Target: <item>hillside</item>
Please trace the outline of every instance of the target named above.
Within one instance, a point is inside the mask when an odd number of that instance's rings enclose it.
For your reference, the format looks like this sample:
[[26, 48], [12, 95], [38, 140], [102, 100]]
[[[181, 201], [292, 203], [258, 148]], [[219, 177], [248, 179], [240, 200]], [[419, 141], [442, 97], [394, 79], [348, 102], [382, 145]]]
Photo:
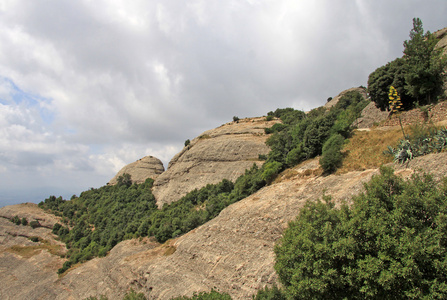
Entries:
[[[276, 183], [262, 189], [251, 196], [225, 209], [218, 217], [195, 230], [179, 238], [160, 245], [148, 239], [132, 240], [122, 242], [113, 249], [107, 257], [94, 259], [75, 268], [59, 279], [55, 272], [61, 263], [61, 259], [44, 249], [37, 249], [33, 255], [29, 256], [11, 250], [11, 245], [18, 242], [19, 237], [30, 233], [19, 233], [17, 228], [24, 229], [7, 221], [2, 221], [11, 228], [2, 233], [3, 239], [7, 238], [10, 242], [3, 247], [1, 253], [2, 269], [0, 276], [5, 284], [1, 291], [2, 299], [34, 299], [52, 297], [56, 299], [82, 299], [94, 295], [105, 295], [112, 299], [120, 299], [129, 288], [144, 292], [151, 299], [169, 299], [174, 296], [189, 295], [196, 291], [206, 291], [213, 288], [228, 293], [235, 299], [245, 299], [267, 284], [274, 284], [277, 279], [274, 269], [274, 256], [273, 247], [289, 221], [293, 219], [306, 200], [316, 200], [324, 194], [331, 195], [336, 202], [347, 199], [361, 191], [365, 182], [378, 173], [377, 169], [351, 172], [341, 175], [320, 176], [318, 161], [314, 159], [306, 162], [292, 169], [293, 175], [288, 172]], [[437, 177], [444, 176], [447, 171], [447, 153], [442, 153], [418, 158], [411, 162], [408, 167], [396, 166], [397, 173], [407, 177], [414, 172], [429, 171]], [[33, 235], [51, 236], [48, 229], [42, 228], [32, 230]], [[30, 284], [38, 273], [39, 279]], [[23, 246], [29, 246], [32, 242], [27, 242]], [[19, 206], [16, 211], [20, 212]]]
[[[3, 299], [21, 298], [34, 299], [49, 296], [56, 299], [82, 299], [95, 295], [105, 295], [112, 299], [121, 299], [129, 288], [144, 292], [149, 299], [169, 299], [174, 296], [189, 295], [196, 291], [206, 291], [214, 289], [228, 293], [235, 299], [245, 299], [264, 286], [277, 283], [277, 277], [273, 267], [275, 258], [273, 248], [288, 222], [293, 219], [306, 201], [321, 198], [324, 193], [332, 196], [335, 201], [345, 200], [362, 191], [363, 183], [379, 172], [377, 168], [349, 172], [339, 175], [322, 176], [317, 157], [285, 171], [275, 182], [247, 198], [230, 206], [221, 212], [218, 217], [187, 234], [161, 245], [148, 238], [120, 242], [105, 258], [97, 258], [78, 266], [60, 277], [55, 273], [64, 260], [46, 248], [45, 244], [59, 244], [49, 228], [58, 220], [33, 204], [5, 207], [0, 210], [2, 225], [2, 246], [0, 254], [2, 282], [7, 282], [0, 291]], [[399, 174], [406, 176], [414, 172], [429, 171], [439, 177], [447, 173], [447, 153], [441, 153], [415, 159], [406, 168], [399, 165], [394, 166]], [[16, 215], [37, 220], [46, 227], [32, 229], [28, 226], [16, 225], [7, 220]], [[41, 240], [35, 243], [26, 238], [38, 235]], [[40, 279], [24, 286], [23, 282], [32, 282], [37, 273]], [[370, 131], [381, 131], [384, 127], [376, 127]], [[234, 130], [239, 124], [232, 124]], [[248, 124], [240, 123], [242, 128]]]
[[[122, 299], [130, 289], [143, 293], [149, 299], [169, 299], [179, 296], [190, 296], [195, 292], [215, 290], [227, 293], [234, 299], [248, 299], [263, 287], [278, 284], [278, 276], [274, 269], [275, 259], [274, 248], [290, 221], [294, 220], [307, 201], [315, 201], [328, 194], [337, 205], [364, 191], [364, 184], [378, 173], [382, 163], [394, 168], [395, 174], [407, 179], [414, 173], [430, 172], [437, 181], [447, 174], [447, 152], [418, 157], [403, 165], [392, 163], [392, 157], [381, 155], [388, 145], [394, 146], [402, 135], [400, 126], [401, 120], [407, 132], [416, 131], [433, 123], [444, 126], [447, 121], [447, 102], [414, 109], [397, 116], [378, 110], [372, 102], [357, 111], [352, 108], [367, 104], [365, 88], [354, 88], [342, 92], [323, 107], [307, 112], [281, 110], [293, 117], [286, 120], [269, 113], [268, 117], [248, 118], [227, 123], [217, 128], [206, 131], [189, 142], [171, 161], [166, 172], [158, 158], [149, 156], [125, 166], [108, 184], [107, 192], [135, 190], [144, 185], [147, 192], [145, 201], [152, 204], [151, 212], [170, 216], [182, 208], [174, 206], [189, 192], [228, 179], [232, 191], [210, 196], [216, 202], [197, 201], [187, 207], [190, 212], [206, 215], [211, 220], [182, 235], [173, 229], [161, 243], [156, 242], [156, 236], [135, 235], [147, 220], [156, 230], [184, 222], [180, 217], [168, 224], [167, 219], [149, 219], [133, 224], [136, 214], [125, 217], [126, 225], [135, 225], [134, 231], [126, 232], [127, 240], [111, 244], [107, 255], [70, 266], [68, 270], [57, 274], [72, 250], [75, 256], [80, 248], [69, 250], [52, 231], [56, 223], [65, 223], [70, 230], [76, 227], [75, 216], [80, 218], [85, 232], [73, 244], [89, 243], [90, 234], [101, 232], [94, 224], [97, 220], [80, 212], [98, 208], [79, 200], [66, 215], [60, 211], [56, 217], [35, 204], [22, 204], [0, 208], [0, 299], [82, 299], [105, 296], [109, 299]], [[329, 132], [347, 136], [342, 142], [343, 165], [334, 173], [323, 172], [317, 152], [324, 155], [322, 140], [331, 138]], [[100, 220], [117, 218], [116, 210], [120, 207], [132, 206], [135, 199], [110, 196], [102, 208], [108, 214]], [[264, 170], [257, 178], [241, 179], [236, 189], [237, 180], [254, 165], [254, 169]], [[313, 148], [295, 147], [291, 141], [298, 138], [309, 140]], [[117, 179], [125, 173], [130, 174], [134, 182], [142, 185], [120, 184]], [[295, 129], [294, 136], [284, 129], [291, 124], [298, 127], [305, 123], [307, 135]], [[90, 202], [101, 201], [96, 189], [84, 193], [91, 195]], [[246, 197], [245, 190], [253, 191], [260, 177], [263, 187]], [[273, 150], [279, 161], [263, 160]], [[342, 99], [352, 91], [359, 93], [357, 98]], [[351, 133], [352, 119], [359, 129]], [[222, 206], [222, 210], [214, 210], [206, 205]], [[438, 35], [445, 41], [445, 31], [438, 31]], [[234, 192], [245, 197], [232, 198]], [[273, 135], [276, 140], [265, 143]], [[262, 169], [264, 164], [272, 168]], [[148, 178], [156, 179], [153, 184]], [[296, 155], [289, 156], [294, 150]], [[148, 235], [147, 227], [143, 232]], [[362, 110], [362, 116], [356, 119]], [[193, 193], [191, 197], [200, 197]]]
[[168, 169], [155, 179], [153, 191], [159, 207], [166, 203], [175, 202], [188, 192], [206, 185], [218, 183], [223, 179], [234, 181], [255, 163], [259, 166], [264, 162], [258, 156], [268, 154], [269, 149], [265, 142], [268, 137], [264, 130], [279, 122], [278, 120], [267, 121], [263, 117], [259, 118], [248, 118], [224, 124], [217, 128], [206, 131], [194, 139], [170, 161]]

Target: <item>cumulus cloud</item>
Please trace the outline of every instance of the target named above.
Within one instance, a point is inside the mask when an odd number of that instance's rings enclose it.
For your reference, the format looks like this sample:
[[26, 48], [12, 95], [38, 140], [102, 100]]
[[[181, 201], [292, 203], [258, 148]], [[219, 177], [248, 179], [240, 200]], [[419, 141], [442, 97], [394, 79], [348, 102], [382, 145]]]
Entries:
[[[415, 1], [335, 1], [249, 0], [211, 1], [197, 0], [182, 2], [172, 0], [158, 1], [83, 1], [51, 0], [45, 2], [12, 0], [0, 2], [0, 175], [4, 179], [0, 189], [17, 191], [17, 185], [44, 186], [71, 194], [92, 186], [100, 186], [109, 180], [121, 167], [146, 155], [154, 155], [166, 164], [183, 145], [184, 140], [193, 138], [206, 130], [230, 121], [234, 117], [259, 116], [282, 106], [307, 110], [323, 104], [327, 98], [353, 86], [366, 85], [368, 74], [378, 67], [402, 54], [402, 41], [407, 39], [413, 17], [421, 17], [425, 28], [432, 31], [446, 26], [447, 3], [443, 0]], [[7, 192], [13, 198], [15, 192]]]

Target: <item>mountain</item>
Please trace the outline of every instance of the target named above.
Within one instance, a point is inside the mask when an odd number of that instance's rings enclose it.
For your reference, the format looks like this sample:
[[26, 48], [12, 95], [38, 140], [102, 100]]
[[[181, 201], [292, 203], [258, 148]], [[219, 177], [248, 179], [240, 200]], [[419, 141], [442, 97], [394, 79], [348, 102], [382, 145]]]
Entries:
[[117, 184], [119, 177], [126, 173], [130, 175], [133, 182], [136, 183], [143, 183], [148, 178], [156, 179], [157, 177], [165, 171], [163, 164], [159, 159], [152, 156], [147, 156], [125, 166], [107, 183], [112, 185]]
[[[318, 157], [303, 162], [280, 173], [273, 182], [244, 199], [227, 207], [214, 219], [181, 236], [161, 244], [148, 237], [126, 240], [119, 243], [104, 257], [92, 259], [77, 265], [60, 276], [56, 273], [66, 260], [67, 249], [52, 232], [53, 226], [61, 221], [60, 217], [47, 213], [36, 205], [28, 203], [0, 208], [0, 299], [84, 299], [103, 295], [111, 299], [122, 299], [130, 289], [143, 293], [149, 299], [166, 299], [212, 289], [230, 294], [235, 299], [250, 299], [259, 289], [278, 283], [278, 277], [274, 269], [275, 258], [274, 249], [289, 221], [293, 220], [307, 201], [321, 199], [323, 195], [330, 195], [337, 205], [364, 190], [364, 184], [379, 173], [378, 164], [361, 167], [346, 168], [332, 175], [323, 174]], [[254, 164], [263, 165], [262, 157], [270, 151], [265, 142], [269, 136], [264, 130], [281, 121], [275, 118], [260, 117], [237, 120], [205, 132], [186, 144], [185, 148], [172, 159], [166, 172], [158, 159], [148, 156], [125, 167], [109, 182], [112, 186], [120, 176], [127, 172], [135, 182], [143, 182], [148, 178], [155, 179], [152, 189], [159, 207], [174, 202], [190, 191], [226, 179], [234, 181]], [[350, 143], [358, 142], [379, 147], [386, 135], [402, 136], [396, 117], [390, 117], [370, 104], [362, 111], [362, 117], [354, 123], [363, 130], [355, 131]], [[430, 172], [437, 181], [447, 173], [447, 152], [415, 158], [405, 165], [389, 163], [397, 175], [407, 178], [417, 172]], [[429, 107], [428, 115], [434, 122], [447, 123], [447, 102], [441, 102]], [[405, 125], [424, 122], [423, 110], [416, 109], [400, 115]], [[335, 104], [346, 91], [326, 104], [329, 108]], [[344, 154], [349, 158], [354, 155], [353, 150], [345, 150]], [[359, 149], [364, 156], [371, 149]], [[386, 149], [373, 148], [376, 153]], [[436, 32], [441, 36], [445, 39], [445, 33]]]
[[246, 118], [224, 124], [217, 128], [206, 131], [193, 140], [171, 160], [167, 170], [155, 179], [153, 192], [159, 206], [177, 201], [188, 192], [202, 187], [208, 184], [215, 184], [224, 179], [234, 181], [254, 164], [261, 166], [264, 162], [258, 158], [269, 153], [269, 148], [265, 143], [268, 136], [265, 132], [265, 128], [269, 128], [281, 121], [277, 120], [266, 121], [265, 117], [259, 118]]
[[[380, 171], [376, 168], [347, 172], [343, 174], [323, 176], [317, 158], [304, 162], [282, 173], [274, 183], [223, 210], [217, 217], [196, 229], [176, 239], [160, 244], [149, 238], [136, 239], [124, 241], [115, 246], [106, 257], [93, 259], [76, 267], [59, 277], [56, 272], [65, 260], [59, 256], [67, 250], [51, 232], [52, 226], [58, 221], [57, 217], [46, 213], [34, 204], [23, 204], [0, 208], [1, 233], [0, 262], [0, 277], [3, 283], [0, 291], [2, 299], [37, 299], [41, 298], [64, 299], [84, 299], [91, 296], [105, 295], [111, 299], [121, 299], [130, 288], [144, 292], [149, 299], [167, 299], [181, 295], [190, 295], [194, 292], [213, 289], [228, 293], [235, 299], [247, 299], [259, 289], [277, 282], [277, 276], [273, 268], [275, 259], [273, 248], [289, 221], [293, 220], [306, 201], [321, 198], [323, 194], [331, 195], [335, 202], [346, 200], [362, 191], [364, 183]], [[415, 159], [407, 166], [393, 165], [397, 173], [407, 177], [414, 172], [429, 171], [436, 177], [444, 176], [447, 171], [447, 153], [433, 154]], [[248, 120], [226, 124], [220, 128], [205, 132], [211, 136], [207, 139], [209, 147], [215, 151], [222, 145], [222, 137], [236, 138], [237, 149], [241, 148], [240, 135], [233, 137], [222, 132], [245, 132], [266, 125], [261, 119]], [[43, 226], [33, 229], [29, 226], [16, 225], [9, 221], [16, 215], [27, 220], [37, 220]], [[189, 149], [185, 148], [173, 161], [172, 165], [189, 150], [200, 146], [203, 138], [193, 139]], [[254, 159], [261, 149], [256, 146], [253, 151], [246, 151], [247, 161], [253, 163], [248, 154]], [[397, 130], [389, 126], [369, 129], [373, 131]], [[247, 145], [252, 145], [251, 134], [244, 133], [245, 138], [249, 137]], [[31, 241], [31, 237], [38, 237], [38, 242]], [[212, 144], [214, 135], [217, 145]], [[265, 139], [264, 133], [258, 136]], [[207, 152], [203, 145], [202, 151]], [[217, 163], [211, 159], [211, 164]]]

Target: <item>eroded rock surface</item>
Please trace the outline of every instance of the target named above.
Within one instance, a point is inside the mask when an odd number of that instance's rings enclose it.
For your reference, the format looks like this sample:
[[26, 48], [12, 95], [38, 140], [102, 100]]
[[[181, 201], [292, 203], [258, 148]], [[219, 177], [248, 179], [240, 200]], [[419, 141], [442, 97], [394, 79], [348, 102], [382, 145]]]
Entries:
[[[146, 238], [121, 242], [105, 258], [96, 258], [69, 271], [59, 279], [56, 274], [57, 268], [61, 266], [63, 259], [45, 249], [41, 249], [26, 257], [10, 249], [12, 243], [3, 241], [12, 238], [2, 233], [2, 246], [0, 253], [0, 295], [2, 299], [84, 299], [88, 297], [105, 295], [110, 299], [122, 299], [125, 293], [131, 288], [138, 292], [143, 292], [148, 299], [169, 299], [176, 296], [193, 294], [198, 291], [208, 291], [213, 289], [228, 293], [235, 299], [250, 299], [260, 288], [277, 282], [277, 276], [274, 270], [274, 246], [290, 220], [294, 219], [307, 200], [314, 201], [321, 198], [323, 194], [328, 195], [337, 203], [344, 200], [349, 202], [352, 196], [363, 191], [363, 183], [369, 181], [372, 176], [380, 172], [376, 169], [352, 172], [340, 175], [321, 176], [317, 157], [285, 172], [275, 183], [240, 201], [223, 210], [218, 217], [185, 235], [161, 245]], [[411, 161], [408, 166], [394, 166], [398, 174], [407, 178], [415, 172], [430, 171], [436, 180], [447, 174], [447, 152], [419, 157]], [[18, 233], [30, 226], [18, 226], [1, 217], [1, 228], [10, 228], [16, 226], [13, 232]], [[48, 240], [49, 228], [37, 228], [42, 232], [42, 236]], [[31, 245], [29, 239], [18, 236], [23, 244]]]
[[[60, 291], [60, 287], [57, 283], [58, 279], [57, 270], [62, 266], [65, 259], [60, 257], [66, 253], [65, 245], [56, 239], [55, 235], [51, 233], [51, 229], [58, 220], [55, 216], [46, 213], [35, 204], [29, 203], [16, 205], [7, 206], [0, 209], [0, 299], [54, 299]], [[28, 222], [35, 220], [39, 221], [44, 227], [33, 228], [28, 225], [16, 225], [9, 220], [18, 215], [20, 219], [26, 218]]]
[[144, 183], [147, 178], [151, 178], [155, 180], [158, 176], [164, 172], [164, 168], [163, 164], [159, 159], [152, 156], [147, 156], [138, 160], [123, 167], [109, 182], [109, 184], [113, 185], [117, 183], [118, 177], [126, 173], [131, 175], [132, 182], [140, 184], [140, 183]]
[[168, 169], [155, 180], [153, 192], [159, 206], [176, 201], [189, 192], [209, 184], [217, 183], [224, 179], [234, 181], [255, 163], [262, 166], [263, 161], [259, 159], [259, 155], [268, 155], [269, 149], [265, 142], [267, 138], [264, 129], [273, 126], [279, 120], [266, 121], [265, 117], [259, 118], [249, 118], [225, 124], [217, 128], [205, 132], [196, 138], [170, 161]]

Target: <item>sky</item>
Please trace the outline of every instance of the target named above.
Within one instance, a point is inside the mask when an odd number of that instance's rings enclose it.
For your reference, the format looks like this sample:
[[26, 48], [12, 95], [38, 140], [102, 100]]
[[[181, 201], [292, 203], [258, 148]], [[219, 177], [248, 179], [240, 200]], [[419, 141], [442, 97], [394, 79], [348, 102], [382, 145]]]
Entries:
[[403, 41], [408, 39], [414, 17], [422, 18], [424, 29], [432, 32], [447, 26], [447, 1], [443, 0], [363, 0], [191, 0], [187, 1], [169, 0], [107, 0], [48, 0], [44, 1], [0, 0], [0, 206], [26, 202], [39, 202], [51, 195], [62, 195], [66, 200], [88, 189], [104, 186], [123, 166], [147, 155], [158, 157], [166, 167], [170, 159], [183, 148], [184, 141], [230, 121], [236, 116], [240, 118], [262, 116], [278, 108], [291, 107], [306, 111], [322, 105], [345, 89], [367, 85], [368, 75], [378, 67], [403, 55]]

